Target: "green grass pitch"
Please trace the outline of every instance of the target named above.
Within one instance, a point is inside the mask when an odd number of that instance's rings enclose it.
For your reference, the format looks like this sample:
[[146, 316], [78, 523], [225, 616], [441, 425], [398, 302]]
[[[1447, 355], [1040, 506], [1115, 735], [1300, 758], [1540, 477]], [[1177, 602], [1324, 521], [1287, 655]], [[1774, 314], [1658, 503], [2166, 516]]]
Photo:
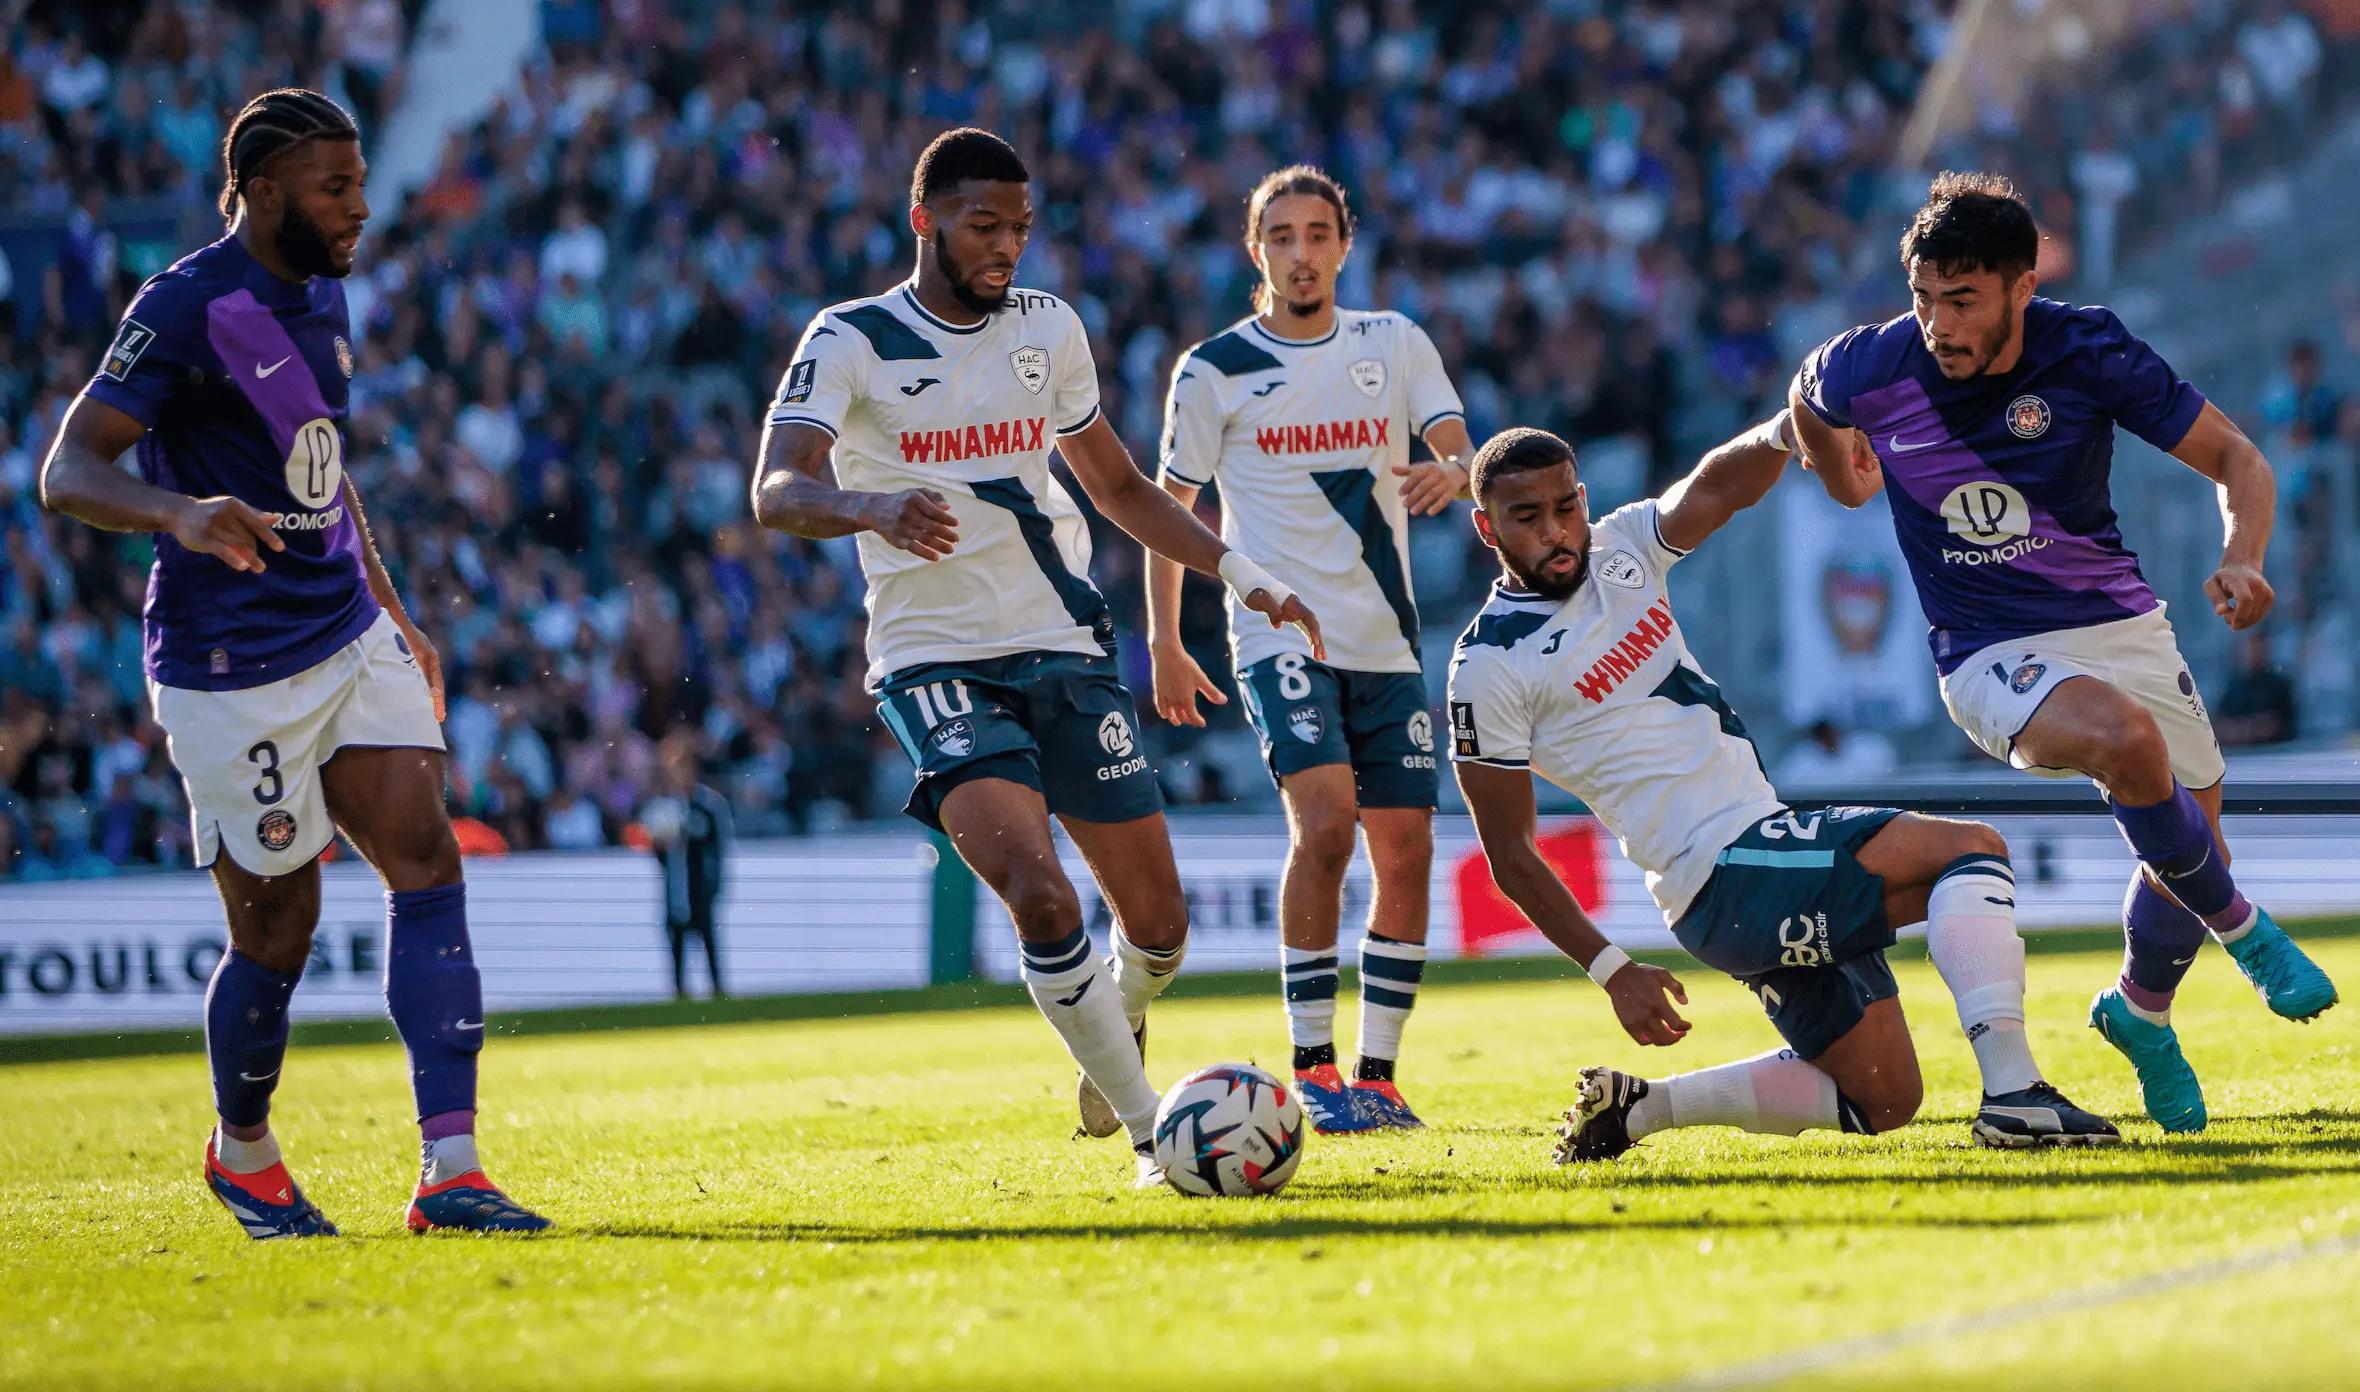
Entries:
[[[1552, 1169], [1545, 1142], [1578, 1065], [1603, 1061], [1654, 1073], [1722, 1061], [1775, 1044], [1750, 995], [1691, 965], [1693, 1036], [1671, 1052], [1630, 1046], [1593, 989], [1551, 965], [1438, 968], [1410, 1029], [1404, 1088], [1434, 1125], [1422, 1134], [1314, 1141], [1290, 1190], [1272, 1201], [1200, 1201], [1134, 1192], [1120, 1145], [1071, 1139], [1071, 1073], [1045, 1024], [1006, 991], [911, 1012], [658, 1028], [660, 1009], [509, 1027], [485, 1055], [483, 1128], [493, 1175], [563, 1225], [546, 1239], [410, 1238], [398, 1226], [415, 1156], [399, 1052], [371, 1031], [303, 1031], [276, 1112], [298, 1179], [347, 1234], [342, 1240], [252, 1245], [206, 1195], [197, 1174], [209, 1112], [205, 1069], [191, 1053], [0, 1066], [0, 1386], [29, 1388], [1226, 1387], [1991, 1386], [2293, 1387], [2351, 1385], [2360, 1283], [2360, 1005], [2304, 1028], [2270, 1018], [2219, 952], [2207, 953], [2181, 997], [2178, 1024], [2209, 1090], [2211, 1130], [2166, 1142], [2139, 1110], [2130, 1070], [2081, 1023], [2087, 999], [2117, 966], [2102, 937], [2078, 937], [2032, 957], [2033, 1040], [2053, 1080], [2124, 1125], [2126, 1145], [2103, 1153], [2006, 1154], [1968, 1146], [1973, 1066], [1939, 981], [1914, 953], [1899, 971], [1930, 1083], [1925, 1117], [1891, 1137], [1756, 1138], [1721, 1129], [1664, 1136], [1608, 1167]], [[1185, 980], [1154, 1017], [1153, 1075], [1238, 1056], [1284, 1066], [1276, 987]], [[2346, 924], [2302, 934], [2341, 981], [2360, 985], [2360, 936]], [[798, 1008], [731, 1003], [739, 1016]]]

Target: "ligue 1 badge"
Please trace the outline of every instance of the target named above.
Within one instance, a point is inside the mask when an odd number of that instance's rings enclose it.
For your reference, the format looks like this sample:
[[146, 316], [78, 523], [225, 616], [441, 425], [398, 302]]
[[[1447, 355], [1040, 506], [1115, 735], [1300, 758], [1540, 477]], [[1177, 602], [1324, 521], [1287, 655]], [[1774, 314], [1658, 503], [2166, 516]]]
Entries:
[[338, 364], [344, 376], [349, 380], [354, 374], [354, 363], [350, 347], [345, 337], [339, 334], [333, 341]]

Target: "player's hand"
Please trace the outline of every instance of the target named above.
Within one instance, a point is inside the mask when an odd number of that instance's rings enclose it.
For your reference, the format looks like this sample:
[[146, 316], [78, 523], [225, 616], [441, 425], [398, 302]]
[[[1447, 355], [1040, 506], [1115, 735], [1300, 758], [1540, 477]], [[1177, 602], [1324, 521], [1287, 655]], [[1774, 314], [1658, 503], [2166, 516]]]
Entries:
[[1152, 694], [1155, 712], [1170, 724], [1204, 727], [1205, 721], [1196, 704], [1197, 697], [1202, 696], [1214, 705], [1226, 704], [1226, 697], [1182, 645], [1174, 643], [1169, 646], [1155, 645], [1151, 647]]
[[396, 612], [393, 616], [397, 628], [429, 690], [436, 722], [441, 723], [446, 719], [446, 705], [444, 675], [438, 649], [411, 621], [405, 613]]
[[[1867, 436], [1855, 429], [1844, 433], [1846, 452], [1845, 460], [1827, 470], [1831, 494], [1850, 507], [1859, 507], [1883, 488], [1882, 466]], [[1801, 454], [1803, 467], [1808, 470], [1814, 468], [1808, 452]]]
[[892, 545], [930, 562], [951, 555], [958, 541], [958, 523], [943, 494], [932, 489], [916, 488], [890, 494], [873, 495], [864, 510], [863, 523]]
[[239, 572], [262, 573], [265, 567], [260, 554], [263, 550], [283, 551], [286, 547], [274, 529], [282, 514], [262, 512], [231, 496], [187, 499], [171, 531], [175, 539], [186, 549], [215, 556]]
[[2216, 614], [2224, 619], [2232, 630], [2241, 631], [2259, 623], [2274, 606], [2274, 589], [2257, 567], [2241, 563], [2231, 563], [2222, 565], [2205, 583], [2204, 591], [2212, 603]]
[[1299, 595], [1290, 595], [1283, 604], [1274, 604], [1269, 590], [1256, 588], [1244, 597], [1245, 607], [1269, 617], [1272, 627], [1276, 628], [1291, 623], [1301, 628], [1311, 643], [1313, 660], [1323, 662], [1327, 659], [1318, 619]]
[[1673, 999], [1684, 1005], [1688, 1002], [1683, 985], [1665, 968], [1632, 961], [1616, 970], [1602, 985], [1624, 1030], [1638, 1044], [1668, 1046], [1678, 1042], [1691, 1028], [1672, 1006]]
[[1455, 464], [1429, 459], [1413, 465], [1395, 465], [1391, 473], [1403, 479], [1399, 492], [1412, 516], [1434, 515], [1446, 510], [1468, 484], [1468, 472]]

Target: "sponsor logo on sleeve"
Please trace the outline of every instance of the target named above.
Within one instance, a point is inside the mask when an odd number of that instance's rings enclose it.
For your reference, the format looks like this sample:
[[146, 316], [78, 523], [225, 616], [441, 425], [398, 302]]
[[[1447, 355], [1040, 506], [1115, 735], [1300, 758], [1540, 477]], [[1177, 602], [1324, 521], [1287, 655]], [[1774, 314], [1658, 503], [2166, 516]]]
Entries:
[[1472, 702], [1449, 702], [1449, 715], [1456, 755], [1463, 757], [1480, 757], [1479, 739]]
[[792, 365], [780, 397], [780, 404], [796, 404], [808, 402], [812, 394], [816, 372], [816, 359], [806, 359]]
[[125, 319], [102, 362], [101, 375], [117, 381], [127, 380], [128, 374], [153, 341], [154, 332], [134, 319]]

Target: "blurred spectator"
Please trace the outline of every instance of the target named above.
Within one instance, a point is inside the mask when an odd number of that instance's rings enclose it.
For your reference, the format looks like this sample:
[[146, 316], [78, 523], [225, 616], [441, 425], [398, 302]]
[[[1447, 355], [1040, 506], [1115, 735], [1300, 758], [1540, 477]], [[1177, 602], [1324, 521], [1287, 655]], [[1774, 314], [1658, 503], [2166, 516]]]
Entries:
[[727, 799], [700, 782], [695, 739], [681, 733], [665, 741], [662, 754], [662, 794], [641, 811], [640, 820], [659, 864], [665, 925], [677, 998], [688, 999], [687, 951], [691, 938], [702, 945], [712, 998], [726, 996], [717, 953], [717, 904], [724, 887], [726, 855], [734, 835]]
[[2241, 635], [2235, 647], [2236, 667], [2214, 710], [2214, 725], [2223, 746], [2251, 746], [2291, 741], [2297, 735], [2297, 700], [2293, 683], [2274, 665], [2266, 635], [2257, 629]]
[[1782, 793], [1798, 788], [1837, 791], [1858, 783], [1890, 775], [1899, 766], [1898, 754], [1890, 739], [1873, 730], [1847, 732], [1830, 720], [1822, 719], [1809, 726], [1805, 738], [1786, 754], [1779, 767], [1776, 782]]

